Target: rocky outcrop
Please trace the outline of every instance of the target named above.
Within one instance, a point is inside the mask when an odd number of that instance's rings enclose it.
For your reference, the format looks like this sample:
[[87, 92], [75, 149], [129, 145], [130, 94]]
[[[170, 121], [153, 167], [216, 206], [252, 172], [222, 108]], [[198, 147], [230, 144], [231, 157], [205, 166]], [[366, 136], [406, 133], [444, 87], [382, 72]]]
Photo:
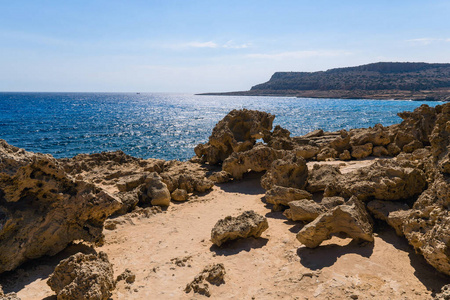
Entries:
[[261, 185], [264, 189], [269, 190], [274, 186], [290, 187], [299, 189], [303, 189], [306, 187], [308, 174], [308, 170], [305, 159], [291, 154], [281, 159], [278, 159], [272, 162], [270, 168], [261, 179]]
[[13, 175], [0, 174], [0, 273], [13, 269], [25, 261], [47, 255], [54, 255], [63, 249], [74, 240], [83, 240], [91, 242], [100, 242], [103, 237], [102, 232], [104, 220], [120, 207], [120, 201], [93, 185], [82, 181], [74, 181], [66, 173], [60, 164], [53, 157], [43, 159], [34, 159], [32, 163], [22, 167]]
[[431, 151], [435, 162], [440, 172], [445, 173], [450, 175], [450, 103], [435, 108], [437, 115], [436, 119], [435, 126], [429, 137], [430, 142], [431, 146]]
[[386, 222], [395, 229], [397, 235], [402, 236], [403, 234], [403, 223], [405, 219], [409, 216], [410, 210], [407, 204], [399, 202], [386, 201], [374, 200], [375, 201], [370, 201], [367, 205], [368, 210], [373, 214], [374, 218], [382, 220]]
[[50, 159], [52, 156], [38, 153], [34, 153], [23, 150], [25, 149], [20, 148], [10, 145], [4, 140], [0, 139], [0, 173], [5, 173], [9, 175], [14, 175], [20, 167], [28, 165], [37, 159]]
[[187, 284], [185, 288], [185, 292], [188, 293], [194, 290], [194, 293], [198, 293], [205, 296], [210, 297], [211, 293], [208, 283], [212, 284], [217, 286], [225, 283], [224, 278], [226, 273], [225, 268], [223, 264], [219, 263], [220, 264], [209, 265], [204, 268], [203, 271], [198, 274], [191, 283]]
[[309, 170], [307, 183], [306, 190], [312, 193], [320, 192], [324, 191], [327, 185], [336, 180], [337, 177], [340, 177], [341, 173], [338, 167], [330, 165], [323, 165], [315, 164], [311, 170]]
[[115, 284], [112, 265], [109, 261], [106, 253], [101, 252], [97, 254], [88, 254], [78, 253], [60, 262], [56, 267], [54, 271], [50, 276], [47, 283], [57, 295], [57, 299], [102, 300], [108, 299], [111, 295], [111, 291], [115, 288]]
[[242, 175], [249, 171], [253, 171], [258, 172], [267, 171], [271, 166], [273, 161], [280, 158], [284, 157], [286, 154], [286, 152], [282, 150], [276, 150], [272, 148], [262, 145], [258, 145], [250, 150], [242, 152], [236, 152], [232, 154], [223, 162], [222, 169], [226, 172], [230, 174], [233, 178], [240, 179], [244, 176]]
[[363, 201], [372, 199], [385, 200], [396, 200], [407, 199], [419, 195], [426, 188], [426, 177], [423, 171], [417, 168], [411, 163], [407, 161], [379, 160], [367, 167], [361, 168], [356, 171], [341, 175], [326, 187], [324, 196], [334, 196], [339, 195], [343, 197], [348, 198], [354, 195]]
[[272, 123], [275, 116], [265, 112], [244, 109], [242, 110], [234, 110], [229, 113], [220, 121], [215, 126], [207, 144], [200, 144], [194, 149], [197, 156], [201, 158], [202, 160], [211, 164], [216, 164], [223, 161], [234, 152], [240, 152], [250, 150], [254, 145], [257, 140], [269, 136], [269, 133], [272, 128]]
[[141, 196], [143, 202], [149, 201], [152, 205], [159, 206], [170, 206], [171, 195], [168, 189], [166, 184], [163, 182], [161, 177], [155, 172], [149, 174], [145, 180], [145, 183], [142, 195]]
[[352, 197], [346, 204], [340, 205], [320, 215], [312, 222], [302, 228], [297, 235], [297, 239], [308, 248], [314, 248], [320, 245], [325, 240], [330, 239], [332, 234], [341, 232], [345, 233], [350, 237], [357, 240], [363, 240], [372, 242], [373, 238], [372, 234], [373, 230], [372, 222], [362, 202], [355, 197]]
[[296, 200], [307, 199], [312, 199], [312, 195], [306, 191], [298, 189], [278, 186], [274, 185], [270, 190], [266, 191], [265, 198], [266, 202], [274, 205], [273, 210], [277, 210], [282, 206], [288, 206], [289, 203]]
[[253, 211], [246, 211], [237, 217], [226, 216], [227, 217], [218, 221], [215, 225], [211, 232], [211, 240], [215, 245], [220, 246], [227, 241], [236, 239], [241, 238], [245, 238], [252, 237], [259, 238], [264, 231], [268, 228], [268, 223], [266, 218], [258, 214]]
[[320, 203], [310, 200], [305, 199], [289, 202], [289, 209], [285, 210], [284, 215], [289, 219], [295, 221], [302, 221], [309, 222], [315, 220], [320, 214], [324, 213], [337, 206], [345, 203], [344, 198], [340, 197], [324, 197]]

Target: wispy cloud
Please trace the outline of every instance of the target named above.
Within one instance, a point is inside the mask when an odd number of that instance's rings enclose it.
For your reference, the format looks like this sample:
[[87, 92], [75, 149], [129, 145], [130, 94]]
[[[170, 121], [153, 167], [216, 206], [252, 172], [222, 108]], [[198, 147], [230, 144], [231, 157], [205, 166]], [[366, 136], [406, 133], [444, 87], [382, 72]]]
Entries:
[[243, 49], [251, 47], [251, 43], [248, 43], [238, 44], [231, 40], [225, 43], [218, 43], [213, 41], [209, 41], [203, 42], [195, 41], [184, 43], [174, 44], [168, 45], [169, 48], [176, 49], [196, 48], [200, 48], [221, 49], [219, 48], [228, 49]]
[[450, 42], [450, 38], [418, 38], [414, 39], [410, 39], [405, 41], [408, 42], [423, 45], [428, 45], [432, 43], [439, 42]]
[[288, 52], [268, 53], [270, 54], [264, 53], [255, 53], [246, 55], [248, 58], [261, 59], [281, 60], [286, 59], [301, 59], [313, 57], [332, 57], [352, 55], [353, 53], [348, 51], [336, 50], [305, 50], [303, 51], [292, 51]]

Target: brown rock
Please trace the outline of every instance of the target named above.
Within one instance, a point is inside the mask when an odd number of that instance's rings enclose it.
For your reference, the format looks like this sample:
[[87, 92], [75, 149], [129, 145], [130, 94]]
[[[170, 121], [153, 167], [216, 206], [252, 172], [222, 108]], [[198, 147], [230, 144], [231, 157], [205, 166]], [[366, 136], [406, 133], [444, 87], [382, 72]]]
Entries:
[[369, 143], [366, 144], [358, 146], [352, 146], [352, 150], [351, 155], [353, 158], [360, 159], [370, 156], [372, 154], [373, 144]]
[[297, 235], [297, 239], [308, 248], [314, 248], [320, 245], [325, 240], [330, 239], [332, 234], [341, 232], [346, 233], [350, 238], [372, 242], [373, 238], [372, 234], [373, 230], [372, 223], [370, 217], [366, 211], [362, 202], [355, 197], [352, 197], [346, 204], [340, 205], [327, 212], [320, 215], [312, 222], [302, 228]]
[[319, 148], [314, 146], [309, 145], [305, 145], [303, 146], [299, 146], [294, 149], [296, 156], [300, 156], [307, 160], [308, 159], [310, 159], [316, 156], [319, 152]]
[[372, 154], [373, 156], [380, 157], [385, 156], [389, 156], [389, 152], [388, 151], [385, 147], [381, 146], [375, 146], [373, 149]]
[[220, 172], [215, 172], [211, 174], [208, 178], [210, 180], [215, 183], [223, 183], [228, 182], [232, 179], [232, 175], [229, 173], [225, 171], [218, 171]]
[[355, 146], [361, 145], [365, 145], [369, 143], [375, 146], [382, 146], [386, 145], [390, 143], [390, 139], [388, 130], [380, 124], [376, 124], [373, 128], [368, 128], [353, 130], [351, 133], [351, 144]]
[[185, 287], [185, 292], [188, 293], [192, 290], [196, 293], [210, 297], [211, 293], [208, 283], [215, 285], [220, 285], [225, 283], [224, 278], [226, 272], [223, 264], [219, 263], [220, 264], [209, 265], [205, 267], [201, 273], [197, 275], [191, 283], [187, 284], [186, 289]]
[[308, 222], [312, 221], [317, 218], [320, 214], [324, 213], [332, 208], [345, 203], [344, 198], [340, 197], [324, 197], [320, 204], [314, 201], [305, 199], [289, 202], [289, 209], [285, 210], [284, 215], [289, 219], [296, 221], [304, 221]]
[[320, 161], [334, 160], [337, 156], [338, 158], [338, 153], [335, 149], [328, 147], [323, 147], [317, 155], [317, 160]]
[[440, 293], [438, 293], [435, 295], [434, 300], [450, 300], [450, 284], [449, 284], [442, 286]]
[[246, 211], [237, 217], [228, 216], [224, 219], [219, 220], [215, 225], [211, 232], [211, 241], [218, 246], [221, 246], [224, 242], [240, 238], [256, 237], [256, 238], [260, 237], [262, 233], [268, 228], [268, 223], [266, 218], [262, 216], [257, 214], [253, 211]]
[[324, 135], [324, 131], [321, 129], [317, 129], [319, 130], [315, 130], [304, 135], [302, 137], [307, 139], [315, 137], [320, 137]]
[[351, 156], [350, 152], [348, 150], [344, 150], [340, 155], [339, 153], [339, 159], [344, 161], [351, 160], [352, 157]]
[[186, 190], [182, 189], [177, 189], [171, 193], [171, 198], [176, 201], [186, 201], [188, 199], [188, 195]]
[[309, 171], [306, 189], [310, 192], [313, 193], [324, 191], [327, 185], [335, 181], [338, 176], [342, 175], [338, 167], [330, 165], [323, 165], [315, 164], [312, 169]]
[[401, 148], [394, 143], [390, 143], [387, 147], [387, 150], [389, 154], [389, 156], [393, 156], [394, 157], [398, 155], [401, 151]]
[[423, 143], [417, 140], [414, 140], [409, 143], [403, 146], [402, 150], [406, 153], [411, 153], [416, 150], [422, 148], [423, 148]]
[[126, 270], [119, 275], [116, 279], [116, 283], [120, 281], [124, 281], [129, 284], [131, 284], [135, 282], [136, 276], [131, 270], [127, 268]]
[[287, 206], [289, 202], [302, 199], [312, 199], [312, 195], [306, 191], [294, 188], [284, 187], [274, 185], [270, 190], [266, 191], [265, 198], [267, 203], [274, 204], [274, 210], [278, 210], [279, 205]]
[[373, 214], [375, 218], [385, 221], [392, 227], [396, 230], [397, 235], [402, 236], [403, 234], [403, 221], [409, 214], [409, 207], [404, 203], [399, 202], [385, 201], [376, 200], [370, 201], [367, 205], [367, 209]]
[[234, 110], [229, 113], [220, 121], [216, 125], [213, 130], [208, 143], [199, 145], [194, 149], [197, 156], [213, 165], [223, 161], [234, 152], [240, 152], [250, 150], [258, 139], [269, 136], [275, 116], [267, 113], [254, 110], [242, 109], [244, 110]]
[[47, 283], [57, 295], [57, 299], [72, 299], [107, 300], [111, 295], [111, 291], [115, 288], [115, 284], [112, 265], [109, 261], [106, 253], [101, 252], [97, 254], [88, 254], [78, 253], [60, 262], [56, 267], [54, 271], [50, 276]]
[[148, 197], [144, 197], [144, 201], [148, 200], [152, 205], [163, 206], [170, 206], [171, 195], [166, 185], [163, 181], [161, 177], [155, 172], [148, 175], [145, 181], [145, 189], [146, 193], [144, 194]]
[[275, 185], [285, 187], [290, 187], [300, 189], [304, 189], [306, 185], [307, 181], [308, 173], [308, 169], [306, 165], [306, 161], [301, 157], [297, 157], [293, 155], [289, 155], [282, 159], [278, 159], [272, 162], [270, 169], [266, 173], [261, 179], [261, 185], [264, 189], [269, 190]]

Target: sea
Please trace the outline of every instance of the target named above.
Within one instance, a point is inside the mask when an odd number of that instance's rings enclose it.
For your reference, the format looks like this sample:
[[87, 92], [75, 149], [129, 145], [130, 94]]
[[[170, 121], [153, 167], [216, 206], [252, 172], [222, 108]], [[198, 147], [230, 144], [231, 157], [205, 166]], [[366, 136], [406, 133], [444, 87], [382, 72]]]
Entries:
[[151, 158], [187, 160], [195, 155], [194, 148], [198, 143], [206, 143], [216, 123], [232, 110], [245, 108], [265, 111], [275, 115], [274, 125], [280, 125], [290, 131], [292, 136], [300, 136], [316, 129], [332, 131], [373, 126], [378, 123], [386, 126], [401, 122], [397, 112], [411, 111], [423, 104], [434, 106], [442, 103], [426, 101], [317, 99], [285, 97], [237, 96], [209, 96], [186, 94], [156, 93], [39, 93], [1, 92], [0, 97], [0, 137], [10, 144], [30, 151], [51, 154], [56, 158], [71, 157], [81, 153], [94, 153], [121, 150], [130, 155], [142, 158]]

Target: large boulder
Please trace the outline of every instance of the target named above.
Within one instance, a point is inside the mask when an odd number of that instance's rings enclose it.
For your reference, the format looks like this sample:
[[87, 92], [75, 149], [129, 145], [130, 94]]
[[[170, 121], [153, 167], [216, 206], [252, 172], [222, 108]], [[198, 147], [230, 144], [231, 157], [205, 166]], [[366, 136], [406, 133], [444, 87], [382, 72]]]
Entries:
[[439, 170], [441, 172], [448, 174], [450, 174], [450, 103], [440, 106], [436, 106], [437, 115], [437, 119], [435, 125], [431, 134], [429, 138], [430, 139], [431, 147], [432, 154]]
[[201, 158], [205, 161], [214, 164], [220, 163], [234, 152], [246, 151], [252, 148], [257, 140], [269, 136], [275, 116], [268, 113], [252, 110], [243, 109], [241, 110], [234, 110], [229, 113], [220, 121], [216, 125], [213, 130], [208, 143], [204, 144], [200, 144], [194, 149], [197, 156]]
[[324, 213], [333, 208], [337, 206], [345, 203], [344, 198], [340, 197], [324, 197], [320, 203], [310, 200], [306, 199], [289, 202], [289, 209], [285, 210], [284, 215], [289, 219], [296, 221], [302, 221], [309, 222], [315, 220], [320, 214]]
[[265, 198], [266, 202], [274, 205], [274, 210], [278, 210], [282, 206], [288, 206], [289, 203], [296, 200], [307, 199], [312, 199], [312, 195], [308, 192], [304, 190], [293, 188], [279, 186], [275, 185], [270, 190], [266, 191]]
[[306, 187], [308, 175], [308, 170], [305, 159], [292, 154], [280, 159], [278, 159], [272, 162], [270, 169], [266, 173], [261, 179], [261, 185], [264, 189], [269, 190], [275, 185], [285, 187], [290, 187], [299, 189], [303, 189]]
[[47, 283], [56, 294], [58, 300], [68, 299], [79, 300], [106, 300], [112, 295], [111, 292], [115, 287], [115, 283], [112, 264], [109, 261], [106, 253], [102, 252], [96, 254], [88, 254], [78, 253], [63, 260], [57, 265], [54, 271], [50, 276]]
[[426, 188], [426, 177], [423, 171], [417, 168], [408, 161], [379, 160], [369, 166], [361, 168], [355, 171], [341, 175], [338, 179], [328, 185], [325, 190], [324, 195], [329, 196], [339, 195], [343, 197], [348, 198], [354, 195], [363, 201], [372, 199], [385, 200], [398, 200], [407, 199], [419, 195]]
[[382, 220], [386, 222], [395, 229], [397, 235], [402, 236], [403, 234], [403, 224], [404, 220], [408, 217], [410, 213], [410, 209], [408, 205], [404, 203], [396, 201], [397, 202], [389, 201], [374, 200], [367, 203], [367, 209], [373, 214], [374, 218]]
[[372, 242], [373, 238], [372, 234], [373, 230], [372, 220], [365, 209], [364, 205], [360, 200], [353, 196], [346, 204], [340, 205], [320, 215], [312, 222], [304, 226], [297, 234], [297, 239], [308, 248], [314, 248], [319, 246], [323, 241], [331, 238], [332, 234], [339, 233], [345, 233], [350, 237], [357, 240], [362, 240]]
[[145, 181], [145, 185], [143, 191], [142, 197], [144, 202], [149, 201], [152, 205], [159, 206], [170, 206], [171, 195], [167, 186], [163, 181], [161, 177], [155, 172], [149, 174]]
[[223, 162], [222, 169], [226, 172], [230, 174], [233, 178], [240, 179], [244, 176], [243, 175], [249, 171], [253, 171], [258, 172], [267, 171], [271, 166], [273, 161], [280, 158], [284, 157], [286, 155], [286, 151], [282, 150], [276, 150], [272, 148], [262, 145], [258, 145], [250, 150], [242, 152], [236, 152], [232, 154]]
[[309, 170], [307, 183], [306, 190], [312, 193], [320, 192], [324, 191], [327, 185], [336, 180], [336, 178], [340, 177], [341, 173], [338, 167], [330, 165], [323, 165], [315, 164], [311, 170]]
[[357, 129], [351, 131], [351, 144], [356, 146], [359, 145], [364, 145], [369, 143], [375, 146], [383, 146], [387, 145], [391, 142], [389, 130], [380, 124], [376, 124], [373, 128], [369, 128]]
[[228, 216], [225, 218], [218, 221], [213, 228], [211, 232], [211, 241], [218, 246], [221, 246], [224, 242], [235, 239], [252, 237], [259, 238], [264, 231], [268, 228], [268, 223], [266, 218], [258, 214], [251, 210], [252, 211], [246, 211], [237, 217]]
[[33, 162], [20, 168], [14, 175], [0, 174], [0, 273], [11, 270], [28, 260], [40, 257], [44, 255], [54, 255], [65, 248], [68, 244], [75, 240], [83, 240], [91, 242], [99, 242], [103, 239], [102, 231], [104, 222], [107, 217], [120, 207], [120, 201], [91, 184], [81, 181], [75, 181], [67, 174], [59, 163], [53, 158], [34, 159]]

